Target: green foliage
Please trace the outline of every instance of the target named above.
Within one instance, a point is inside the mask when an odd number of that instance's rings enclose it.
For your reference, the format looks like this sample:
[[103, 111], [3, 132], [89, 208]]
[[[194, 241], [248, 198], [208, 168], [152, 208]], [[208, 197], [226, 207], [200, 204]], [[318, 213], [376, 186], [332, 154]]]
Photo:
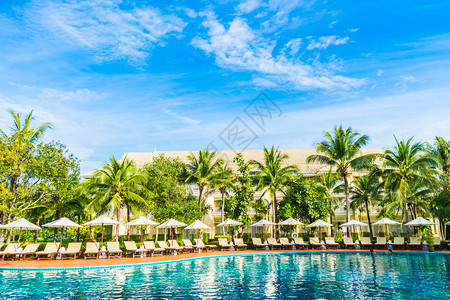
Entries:
[[252, 186], [252, 179], [250, 175], [250, 171], [251, 169], [250, 164], [245, 162], [243, 158], [242, 154], [238, 153], [234, 160], [238, 166], [238, 170], [239, 174], [237, 175], [236, 184], [234, 187], [234, 194], [230, 197], [228, 197], [225, 203], [225, 212], [227, 217], [237, 220], [243, 223], [242, 228], [246, 228], [250, 224], [251, 218], [248, 209], [250, 205], [254, 198], [254, 190]]
[[379, 232], [378, 236], [379, 234], [379, 237], [385, 237], [386, 235], [386, 233], [384, 232]]
[[334, 235], [334, 237], [335, 241], [339, 243], [343, 241], [343, 236], [341, 232], [336, 232]]
[[219, 238], [226, 238], [228, 242], [228, 243], [232, 240], [232, 236], [230, 235], [215, 235], [214, 238], [215, 241], [218, 241]]
[[362, 232], [363, 235], [361, 236], [366, 237], [371, 237], [371, 233], [369, 232]]
[[353, 241], [360, 240], [359, 235], [359, 233], [357, 233], [353, 232], [351, 235], [351, 236], [353, 240]]
[[328, 196], [326, 190], [323, 185], [318, 182], [319, 181], [305, 179], [302, 175], [298, 175], [288, 181], [286, 185], [288, 186], [285, 197], [283, 199], [280, 203], [280, 216], [284, 219], [291, 217], [302, 220], [306, 223], [311, 223], [316, 220], [325, 218], [329, 213], [328, 205], [326, 200]]
[[422, 242], [426, 241], [428, 245], [432, 246], [434, 242], [434, 238], [430, 228], [429, 229], [428, 227], [423, 230], [421, 239], [419, 240]]

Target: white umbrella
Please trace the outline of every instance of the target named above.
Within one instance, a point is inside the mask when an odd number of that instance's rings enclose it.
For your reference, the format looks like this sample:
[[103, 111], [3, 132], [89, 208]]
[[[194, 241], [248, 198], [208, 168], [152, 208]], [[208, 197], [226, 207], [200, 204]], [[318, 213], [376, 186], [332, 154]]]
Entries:
[[211, 229], [210, 226], [209, 226], [205, 224], [199, 220], [196, 220], [185, 228], [183, 229], [188, 230], [198, 230], [197, 239], [197, 245], [198, 243], [200, 234], [200, 230], [205, 229]]
[[99, 217], [84, 224], [85, 225], [101, 225], [102, 227], [102, 233], [101, 242], [103, 245], [104, 235], [104, 225], [116, 225], [120, 223], [120, 222], [114, 220], [104, 215]]
[[[147, 218], [143, 216], [141, 216], [136, 219], [129, 222], [130, 223], [125, 224], [125, 226], [149, 226], [147, 225], [154, 226], [160, 224]], [[141, 243], [143, 240], [143, 231], [141, 227]]]
[[350, 220], [349, 222], [339, 225], [341, 227], [359, 227], [368, 226], [368, 224], [354, 220]]
[[170, 230], [171, 236], [173, 240], [173, 237], [172, 228], [183, 227], [187, 226], [187, 224], [181, 222], [173, 219], [169, 219], [169, 220], [156, 227], [157, 228], [170, 228]]
[[303, 225], [303, 223], [292, 218], [290, 218], [288, 219], [278, 223], [278, 225]]
[[19, 229], [19, 234], [18, 241], [16, 242], [20, 242], [21, 235], [21, 231], [24, 230], [40, 230], [42, 229], [38, 226], [30, 222], [24, 218], [21, 218], [21, 219], [14, 221], [8, 224], [3, 226], [3, 228], [8, 229]]
[[[446, 223], [444, 224], [446, 225], [450, 225], [450, 221]], [[0, 226], [0, 228], [1, 228], [1, 227]]]
[[306, 226], [307, 227], [311, 227], [309, 228], [315, 227], [319, 227], [319, 239], [321, 239], [321, 227], [330, 227], [333, 225], [331, 224], [319, 219], [312, 223]]
[[49, 223], [43, 225], [44, 227], [61, 228], [61, 236], [60, 247], [62, 244], [64, 228], [81, 228], [83, 227], [65, 217], [59, 219]]
[[227, 219], [216, 226], [221, 227], [228, 227], [242, 225], [242, 223], [231, 219], [229, 218], [227, 218]]
[[388, 229], [389, 225], [401, 225], [401, 223], [390, 219], [388, 218], [384, 218], [374, 223], [373, 225], [385, 225], [386, 227], [386, 236], [388, 236]]
[[435, 225], [435, 223], [426, 219], [422, 218], [423, 217], [419, 217], [415, 219], [405, 224], [405, 225], [410, 226], [414, 226], [431, 225]]
[[[277, 223], [271, 222], [264, 219], [263, 219], [259, 221], [258, 222], [251, 225], [249, 226], [256, 227], [263, 227], [262, 230], [262, 234], [264, 235], [264, 227], [267, 226], [273, 225], [277, 225]], [[262, 237], [264, 240], [264, 236]]]

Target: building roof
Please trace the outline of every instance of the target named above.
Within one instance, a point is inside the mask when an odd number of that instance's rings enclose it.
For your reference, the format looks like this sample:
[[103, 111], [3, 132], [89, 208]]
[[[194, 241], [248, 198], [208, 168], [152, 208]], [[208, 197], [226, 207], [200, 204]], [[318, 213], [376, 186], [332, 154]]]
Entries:
[[[284, 154], [286, 154], [290, 157], [285, 161], [285, 165], [297, 165], [302, 173], [306, 175], [313, 175], [328, 171], [329, 167], [326, 165], [314, 163], [307, 163], [306, 160], [311, 155], [316, 154], [315, 150], [279, 150]], [[121, 161], [126, 157], [134, 162], [138, 168], [142, 167], [147, 164], [151, 163], [153, 159], [161, 155], [170, 158], [179, 158], [182, 162], [186, 163], [190, 162], [187, 157], [192, 153], [196, 156], [197, 151], [156, 151], [152, 152], [135, 152], [125, 153], [120, 160]], [[218, 157], [221, 157], [233, 170], [237, 170], [237, 166], [233, 159], [236, 156], [237, 152], [230, 150], [222, 150], [218, 152]], [[264, 150], [245, 150], [241, 152], [245, 161], [254, 160], [261, 162], [264, 161]], [[362, 149], [362, 154], [378, 153], [382, 153], [383, 149]], [[84, 178], [89, 178], [93, 176], [96, 170], [80, 175]]]

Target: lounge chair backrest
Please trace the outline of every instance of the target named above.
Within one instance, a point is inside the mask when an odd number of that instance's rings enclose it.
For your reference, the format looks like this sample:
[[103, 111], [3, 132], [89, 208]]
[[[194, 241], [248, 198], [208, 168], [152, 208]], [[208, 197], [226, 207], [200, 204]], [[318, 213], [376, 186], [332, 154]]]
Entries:
[[405, 242], [403, 237], [394, 237], [394, 244], [404, 244], [404, 242]]
[[304, 241], [302, 237], [295, 237], [297, 238], [293, 238], [295, 243], [298, 244], [304, 244]]
[[285, 244], [289, 244], [289, 242], [288, 238], [280, 238], [280, 243]]
[[133, 241], [124, 241], [124, 243], [126, 250], [131, 251], [133, 251], [137, 250], [137, 246], [135, 242]]
[[228, 243], [226, 238], [219, 238], [218, 241], [220, 246], [228, 246]]
[[336, 243], [334, 237], [325, 237], [325, 243], [329, 244], [332, 243]]
[[278, 244], [275, 238], [269, 238], [267, 239], [268, 243], [268, 244], [273, 245], [274, 245]]
[[95, 242], [87, 242], [86, 245], [86, 252], [98, 252], [99, 250], [98, 244]]
[[257, 245], [261, 245], [262, 243], [260, 238], [252, 238], [252, 240], [253, 244]]
[[184, 246], [189, 247], [193, 247], [193, 245], [191, 241], [192, 240], [186, 239], [181, 240], [183, 241]]
[[143, 243], [146, 250], [155, 250], [156, 248], [156, 247], [153, 241], [144, 241]]
[[2, 243], [0, 243], [0, 250], [1, 252], [1, 248], [2, 248], [4, 244]]
[[320, 243], [319, 238], [313, 237], [310, 238], [310, 243], [313, 244], [319, 244]]
[[58, 252], [58, 245], [55, 243], [47, 243], [44, 249], [44, 252], [51, 252], [55, 253]]
[[234, 241], [235, 245], [244, 245], [244, 242], [242, 238], [235, 238]]
[[344, 244], [353, 244], [353, 239], [350, 237], [344, 237], [343, 240]]
[[111, 251], [120, 250], [120, 246], [119, 242], [107, 242], [107, 247], [108, 251]]
[[168, 246], [165, 241], [157, 241], [158, 246], [163, 249], [169, 248], [168, 247]]
[[29, 244], [24, 248], [23, 252], [32, 253], [36, 252], [38, 250], [39, 246], [39, 244]]
[[69, 243], [66, 251], [71, 252], [76, 252], [80, 251], [82, 243], [76, 242], [74, 243]]
[[411, 237], [410, 240], [410, 244], [420, 244], [420, 237]]
[[16, 243], [10, 243], [10, 245], [9, 243], [3, 251], [4, 252], [15, 252], [18, 247], [18, 244]]
[[361, 243], [364, 244], [371, 244], [371, 242], [370, 237], [361, 237], [360, 240]]
[[433, 242], [433, 246], [436, 245], [440, 245], [441, 241], [440, 237], [434, 237]]
[[175, 240], [168, 240], [170, 248], [171, 247], [180, 247], [177, 241]]
[[376, 244], [386, 244], [387, 240], [386, 242], [386, 237], [377, 237], [377, 241]]
[[204, 247], [205, 245], [201, 239], [196, 239], [194, 240], [197, 246]]

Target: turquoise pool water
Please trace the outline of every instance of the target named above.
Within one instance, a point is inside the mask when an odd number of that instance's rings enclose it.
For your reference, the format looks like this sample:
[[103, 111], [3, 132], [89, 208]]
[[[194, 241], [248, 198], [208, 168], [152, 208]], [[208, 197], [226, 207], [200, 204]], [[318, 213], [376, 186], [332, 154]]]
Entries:
[[104, 299], [165, 299], [251, 299], [362, 299], [366, 298], [375, 299], [449, 299], [450, 283], [450, 255], [441, 254], [417, 254], [393, 253], [395, 255], [359, 253], [307, 253], [221, 257], [145, 266], [102, 269], [93, 269], [46, 271], [20, 271], [0, 270], [0, 297], [6, 299], [83, 299], [87, 298]]

